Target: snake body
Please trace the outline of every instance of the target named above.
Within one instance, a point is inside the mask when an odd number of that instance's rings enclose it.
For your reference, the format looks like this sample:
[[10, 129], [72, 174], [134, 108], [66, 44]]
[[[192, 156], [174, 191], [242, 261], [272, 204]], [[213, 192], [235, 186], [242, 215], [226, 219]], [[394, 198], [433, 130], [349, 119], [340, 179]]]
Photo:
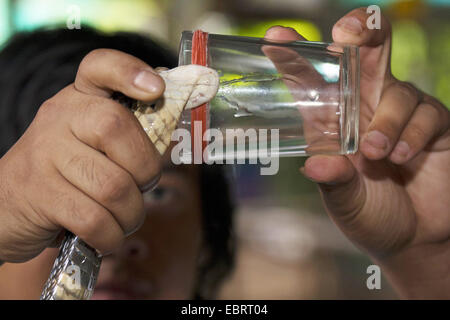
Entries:
[[[191, 109], [208, 102], [216, 95], [219, 85], [219, 77], [216, 71], [209, 68], [197, 65], [186, 65], [171, 69], [158, 68], [154, 70], [162, 77], [165, 83], [165, 91], [161, 98], [153, 102], [134, 101], [131, 105], [132, 110], [149, 137], [161, 155], [167, 150], [171, 140], [171, 135], [177, 124], [184, 109]], [[41, 300], [71, 300], [75, 299], [84, 300], [90, 299], [94, 289], [101, 262], [101, 256], [92, 248], [75, 235], [68, 233], [62, 244], [60, 252], [54, 264], [41, 296]], [[73, 270], [78, 270], [79, 274], [75, 275]], [[77, 281], [80, 285], [75, 285]]]

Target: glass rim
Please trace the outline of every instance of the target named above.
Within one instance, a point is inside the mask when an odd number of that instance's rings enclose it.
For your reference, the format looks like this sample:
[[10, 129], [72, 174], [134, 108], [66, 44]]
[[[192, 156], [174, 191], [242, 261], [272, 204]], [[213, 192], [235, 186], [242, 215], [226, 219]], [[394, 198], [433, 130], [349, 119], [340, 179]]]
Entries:
[[[234, 35], [226, 35], [222, 34], [208, 33], [208, 37], [211, 36], [218, 40], [224, 40], [236, 42], [241, 42], [268, 45], [275, 45], [284, 46], [288, 44], [294, 44], [300, 47], [304, 46], [305, 47], [327, 49], [331, 46], [337, 46], [343, 48], [350, 48], [359, 49], [359, 47], [355, 45], [346, 43], [334, 42], [311, 41], [307, 40], [279, 40], [281, 41], [266, 39], [262, 37], [257, 37]], [[182, 31], [180, 40], [192, 38], [193, 31], [184, 30], [186, 31]]]

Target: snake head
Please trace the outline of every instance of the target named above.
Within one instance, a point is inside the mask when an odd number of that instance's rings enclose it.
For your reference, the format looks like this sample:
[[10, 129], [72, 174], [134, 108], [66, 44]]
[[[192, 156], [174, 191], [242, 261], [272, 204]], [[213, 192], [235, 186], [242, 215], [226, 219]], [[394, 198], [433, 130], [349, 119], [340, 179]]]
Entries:
[[215, 70], [203, 66], [195, 65], [186, 65], [171, 69], [156, 68], [156, 72], [162, 77], [165, 82], [165, 90], [163, 96], [153, 103], [147, 103], [138, 101], [133, 108], [135, 115], [138, 119], [149, 137], [162, 155], [170, 144], [171, 135], [177, 124], [184, 109], [191, 109], [201, 105], [213, 99], [218, 90], [219, 84], [219, 76]]
[[[157, 69], [157, 71], [164, 80], [166, 85], [166, 89], [164, 93], [164, 99], [171, 103], [175, 102], [180, 103], [184, 103], [183, 109], [191, 109], [210, 101], [216, 95], [219, 85], [219, 76], [215, 70], [199, 65], [184, 65], [176, 68], [167, 70]], [[171, 100], [179, 100], [177, 101], [169, 101]]]

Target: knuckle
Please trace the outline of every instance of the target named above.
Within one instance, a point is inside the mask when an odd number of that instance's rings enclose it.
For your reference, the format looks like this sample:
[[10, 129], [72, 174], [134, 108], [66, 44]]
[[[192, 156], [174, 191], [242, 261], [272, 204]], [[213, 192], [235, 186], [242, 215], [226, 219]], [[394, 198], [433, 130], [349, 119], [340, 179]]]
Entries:
[[439, 128], [441, 127], [440, 134], [443, 134], [450, 129], [450, 110], [446, 107], [439, 101], [431, 96], [425, 95], [423, 104], [421, 103], [420, 107], [429, 109], [431, 112], [431, 117], [433, 117], [433, 120], [437, 121]]
[[434, 115], [434, 116], [441, 129], [440, 132], [442, 134], [449, 130], [450, 126], [450, 110], [441, 105], [431, 105], [429, 106], [433, 109]]
[[94, 209], [90, 209], [90, 211], [81, 213], [75, 210], [75, 218], [78, 224], [78, 230], [77, 234], [84, 239], [90, 239], [94, 238], [106, 227], [109, 222], [108, 215], [104, 210], [98, 206]]
[[396, 94], [401, 95], [403, 99], [404, 98], [410, 100], [418, 101], [419, 99], [419, 91], [411, 84], [407, 82], [397, 81], [396, 81], [391, 85], [391, 89], [395, 91]]
[[97, 122], [97, 125], [95, 131], [97, 136], [102, 140], [117, 134], [119, 132], [125, 127], [126, 123], [123, 115], [118, 111], [111, 108], [108, 112], [101, 113], [100, 118]]
[[123, 172], [119, 172], [110, 175], [101, 182], [100, 183], [100, 192], [99, 196], [101, 202], [106, 203], [111, 203], [127, 199], [133, 187], [134, 183], [132, 179], [127, 173]]
[[408, 127], [407, 132], [408, 140], [412, 142], [419, 141], [423, 141], [429, 134], [423, 127], [417, 124], [410, 124]]
[[57, 113], [58, 104], [53, 100], [55, 99], [48, 99], [42, 104], [38, 110], [35, 119], [38, 120], [36, 121], [47, 120], [52, 117]]
[[82, 59], [82, 60], [80, 64], [80, 70], [83, 69], [84, 69], [92, 65], [92, 63], [94, 63], [100, 59], [101, 59], [107, 54], [108, 50], [109, 49], [96, 49], [91, 51]]
[[445, 117], [445, 115], [439, 107], [428, 103], [423, 103], [419, 106], [422, 108], [425, 110], [426, 110], [428, 117], [432, 119], [434, 121], [439, 121]]
[[[83, 238], [89, 239], [104, 227], [107, 219], [107, 211], [99, 205], [92, 206], [88, 203], [81, 202], [80, 199], [71, 194], [60, 192], [61, 193], [56, 192], [53, 201], [53, 207], [55, 208], [55, 212], [65, 212], [64, 218], [69, 229]], [[62, 219], [62, 217], [55, 217], [57, 221]]]

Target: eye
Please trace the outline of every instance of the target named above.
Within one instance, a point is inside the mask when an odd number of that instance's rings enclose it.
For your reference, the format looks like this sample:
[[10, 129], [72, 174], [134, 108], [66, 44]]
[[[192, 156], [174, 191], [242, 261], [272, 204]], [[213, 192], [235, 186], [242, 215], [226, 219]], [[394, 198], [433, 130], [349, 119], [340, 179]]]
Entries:
[[165, 203], [171, 201], [175, 199], [177, 193], [178, 193], [176, 189], [168, 187], [161, 186], [157, 186], [154, 190], [144, 193], [144, 201], [147, 203]]

